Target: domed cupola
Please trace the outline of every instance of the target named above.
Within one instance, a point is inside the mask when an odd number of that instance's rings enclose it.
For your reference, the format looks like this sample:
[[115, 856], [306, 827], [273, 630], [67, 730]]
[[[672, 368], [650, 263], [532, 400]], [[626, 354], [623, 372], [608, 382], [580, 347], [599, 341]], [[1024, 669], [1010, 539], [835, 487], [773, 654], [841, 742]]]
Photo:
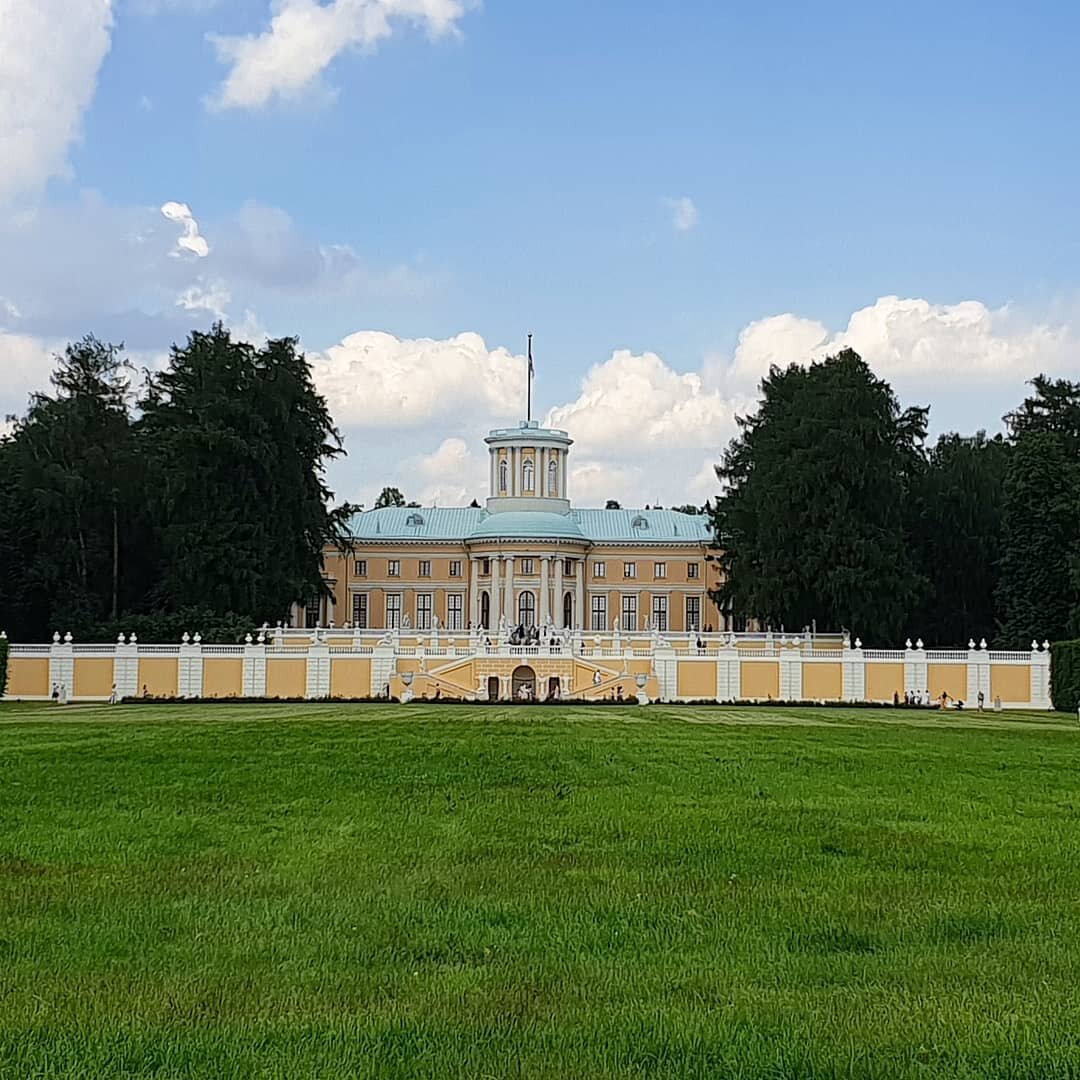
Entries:
[[520, 421], [518, 428], [493, 429], [485, 440], [489, 448], [490, 466], [490, 495], [487, 501], [487, 510], [492, 514], [509, 511], [537, 511], [560, 514], [568, 513], [570, 505], [567, 493], [567, 457], [572, 441], [565, 431], [541, 428], [538, 421]]

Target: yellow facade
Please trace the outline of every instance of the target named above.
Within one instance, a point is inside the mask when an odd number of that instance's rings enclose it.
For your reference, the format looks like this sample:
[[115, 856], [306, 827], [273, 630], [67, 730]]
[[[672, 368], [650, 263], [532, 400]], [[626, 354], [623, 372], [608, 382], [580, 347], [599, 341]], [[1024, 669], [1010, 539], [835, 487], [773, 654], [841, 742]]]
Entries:
[[772, 661], [750, 661], [740, 660], [741, 698], [755, 700], [780, 699], [779, 671], [779, 663]]
[[152, 697], [176, 697], [178, 693], [178, 660], [166, 658], [140, 658], [138, 665], [138, 679], [139, 693]]
[[72, 696], [79, 698], [109, 698], [114, 681], [114, 663], [112, 659], [86, 658], [75, 658], [74, 665]]
[[894, 701], [894, 695], [898, 695], [902, 698], [905, 690], [904, 679], [904, 663], [871, 662], [866, 664], [865, 673], [865, 697], [866, 701], [889, 702]]
[[306, 694], [307, 672], [307, 660], [302, 658], [290, 659], [268, 659], [266, 665], [266, 697], [271, 698], [304, 698]]
[[944, 691], [949, 697], [958, 700], [965, 700], [968, 695], [967, 665], [932, 663], [928, 667], [928, 689], [932, 699], [939, 699]]
[[1031, 702], [1031, 667], [1025, 665], [992, 665], [991, 670], [991, 702], [997, 699], [1012, 704], [1026, 704]]
[[27, 697], [47, 697], [51, 692], [49, 681], [49, 659], [27, 658], [15, 658], [9, 659], [7, 695], [14, 698]]
[[715, 661], [681, 661], [678, 665], [677, 687], [679, 697], [695, 699], [715, 699], [717, 691], [717, 669]]
[[839, 701], [843, 699], [843, 673], [842, 664], [829, 662], [805, 662], [802, 668], [803, 698], [812, 701]]
[[203, 696], [209, 698], [226, 698], [243, 696], [243, 661], [238, 658], [206, 658], [203, 662]]
[[371, 661], [366, 658], [332, 658], [331, 663], [331, 672], [330, 691], [331, 697], [341, 698], [371, 697]]

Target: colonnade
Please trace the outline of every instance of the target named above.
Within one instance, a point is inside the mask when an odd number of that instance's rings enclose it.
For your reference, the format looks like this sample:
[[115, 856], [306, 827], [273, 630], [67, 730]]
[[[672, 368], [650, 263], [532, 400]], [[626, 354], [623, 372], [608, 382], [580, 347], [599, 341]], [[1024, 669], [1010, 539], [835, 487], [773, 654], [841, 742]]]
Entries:
[[575, 562], [574, 600], [571, 623], [584, 626], [585, 578], [585, 560], [581, 557], [550, 553], [535, 556], [501, 555], [470, 556], [470, 621], [479, 625], [481, 614], [480, 562], [490, 559], [490, 623], [495, 627], [503, 617], [510, 626], [519, 623], [518, 602], [521, 584], [517, 574], [516, 560], [528, 558], [539, 562], [539, 587], [530, 582], [525, 589], [536, 592], [535, 622], [539, 625], [553, 625], [564, 628], [565, 559], [573, 558]]

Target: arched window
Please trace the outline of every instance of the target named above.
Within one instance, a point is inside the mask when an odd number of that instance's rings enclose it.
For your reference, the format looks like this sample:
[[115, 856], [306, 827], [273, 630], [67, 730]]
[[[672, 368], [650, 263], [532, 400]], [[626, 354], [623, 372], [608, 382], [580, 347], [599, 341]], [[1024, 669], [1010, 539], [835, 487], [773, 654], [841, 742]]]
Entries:
[[523, 491], [534, 492], [534, 466], [531, 459], [526, 459], [522, 465]]
[[507, 491], [508, 481], [508, 465], [504, 459], [499, 466], [499, 490], [504, 493]]
[[532, 627], [535, 623], [535, 596], [532, 592], [524, 591], [519, 595], [518, 612], [518, 619], [520, 624], [526, 627]]
[[563, 628], [568, 629], [573, 629], [573, 614], [574, 598], [572, 592], [566, 592], [563, 599]]
[[551, 460], [548, 465], [548, 479], [547, 483], [548, 487], [547, 494], [550, 496], [558, 496], [558, 468], [555, 460]]
[[490, 595], [486, 590], [480, 594], [480, 612], [479, 621], [481, 626], [485, 629], [490, 629]]

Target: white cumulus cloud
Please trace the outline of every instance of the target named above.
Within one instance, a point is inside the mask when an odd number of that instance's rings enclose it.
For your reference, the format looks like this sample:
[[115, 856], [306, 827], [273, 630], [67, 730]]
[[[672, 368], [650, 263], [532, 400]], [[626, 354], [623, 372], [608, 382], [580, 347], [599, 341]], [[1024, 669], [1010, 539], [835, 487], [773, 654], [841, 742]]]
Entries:
[[206, 239], [201, 235], [199, 226], [187, 204], [170, 201], [161, 206], [161, 212], [164, 217], [183, 226], [183, 234], [177, 239], [177, 248], [173, 254], [179, 256], [186, 250], [201, 258], [208, 257], [210, 249]]
[[67, 150], [79, 136], [83, 114], [93, 98], [99, 70], [109, 48], [112, 23], [112, 0], [0, 0], [0, 202], [37, 190], [50, 178], [67, 172]]
[[0, 331], [0, 423], [9, 414], [21, 415], [25, 412], [29, 396], [33, 392], [49, 389], [49, 379], [55, 365], [54, 355], [61, 350], [59, 346], [51, 346], [40, 339], [29, 335]]
[[663, 201], [671, 212], [672, 224], [676, 231], [685, 232], [693, 230], [698, 223], [698, 210], [692, 199], [686, 195], [678, 198], [667, 198]]
[[177, 297], [176, 305], [187, 311], [196, 312], [207, 312], [222, 320], [227, 317], [227, 310], [232, 298], [229, 289], [220, 279], [208, 283], [201, 280], [190, 285]]
[[321, 75], [338, 56], [349, 50], [372, 49], [394, 32], [395, 24], [404, 23], [423, 28], [432, 38], [455, 32], [466, 7], [462, 0], [331, 0], [326, 4], [311, 0], [276, 0], [269, 28], [259, 34], [236, 36], [210, 35], [220, 60], [230, 66], [224, 80], [210, 104], [218, 108], [252, 108], [264, 106], [272, 97], [293, 98], [316, 86]]
[[412, 428], [437, 418], [458, 426], [464, 417], [514, 419], [525, 397], [525, 360], [503, 348], [489, 350], [481, 335], [466, 332], [449, 339], [400, 339], [385, 332], [365, 331], [351, 335], [321, 354], [311, 356], [316, 383], [331, 404], [336, 419], [342, 426], [372, 428]]

